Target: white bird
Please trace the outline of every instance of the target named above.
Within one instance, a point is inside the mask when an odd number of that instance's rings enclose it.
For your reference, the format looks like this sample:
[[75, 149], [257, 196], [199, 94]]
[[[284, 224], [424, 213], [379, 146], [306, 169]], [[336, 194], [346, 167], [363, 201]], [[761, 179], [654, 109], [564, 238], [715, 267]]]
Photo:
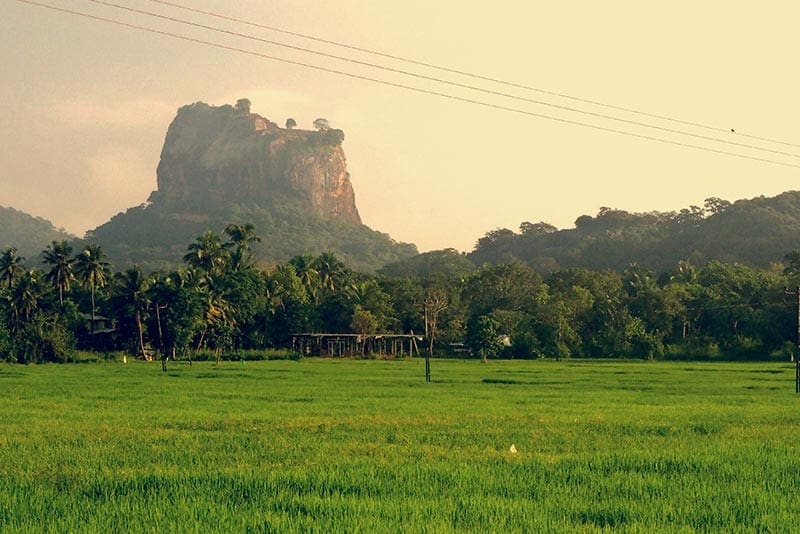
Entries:
[[512, 444], [509, 450], [512, 454], [517, 454], [517, 450], [514, 444]]

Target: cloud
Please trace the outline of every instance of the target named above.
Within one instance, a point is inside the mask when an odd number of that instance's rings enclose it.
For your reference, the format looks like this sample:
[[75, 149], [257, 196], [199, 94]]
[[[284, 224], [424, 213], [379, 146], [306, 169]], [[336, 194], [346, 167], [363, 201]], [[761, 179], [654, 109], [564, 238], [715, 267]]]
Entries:
[[53, 221], [56, 226], [62, 226], [72, 233], [81, 236], [87, 231], [107, 222], [111, 217], [130, 208], [144, 203], [156, 186], [155, 164], [133, 145], [107, 143], [86, 156], [80, 155], [74, 167], [69, 167], [70, 175], [60, 175], [59, 179], [48, 185], [38, 184], [39, 188], [33, 202], [16, 202], [16, 206], [32, 213], [40, 214]]
[[95, 100], [72, 100], [56, 102], [52, 106], [51, 110], [58, 119], [74, 126], [99, 126], [115, 128], [136, 128], [156, 126], [160, 126], [169, 121], [176, 111], [175, 106], [159, 100], [142, 98], [135, 98], [127, 100], [99, 101]]
[[136, 149], [126, 146], [108, 146], [87, 160], [89, 172], [86, 183], [87, 196], [92, 206], [93, 219], [103, 222], [115, 214], [144, 202], [155, 187], [155, 171]]

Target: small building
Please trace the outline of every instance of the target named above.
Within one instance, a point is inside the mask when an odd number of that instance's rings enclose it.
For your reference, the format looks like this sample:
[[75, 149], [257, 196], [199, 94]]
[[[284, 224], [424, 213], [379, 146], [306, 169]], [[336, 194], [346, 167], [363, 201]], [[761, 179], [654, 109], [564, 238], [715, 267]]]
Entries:
[[112, 319], [101, 315], [95, 315], [93, 319], [90, 314], [80, 314], [84, 320], [84, 325], [81, 329], [86, 337], [84, 343], [89, 348], [96, 350], [113, 350], [115, 345], [115, 334], [117, 330], [114, 326]]
[[96, 314], [93, 319], [89, 314], [83, 314], [87, 322], [87, 330], [90, 334], [95, 336], [99, 335], [110, 334], [116, 331], [110, 318]]

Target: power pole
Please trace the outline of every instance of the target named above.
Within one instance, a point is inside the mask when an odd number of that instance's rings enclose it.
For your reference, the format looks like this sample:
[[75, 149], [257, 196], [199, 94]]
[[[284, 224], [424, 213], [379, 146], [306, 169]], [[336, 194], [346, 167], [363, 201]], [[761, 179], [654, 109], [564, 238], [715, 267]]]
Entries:
[[796, 371], [795, 384], [796, 382], [796, 393], [800, 393], [800, 286], [798, 286], [795, 291], [791, 291], [787, 288], [785, 288], [784, 293], [790, 296], [796, 296], [797, 320], [797, 335], [796, 350], [794, 356]]

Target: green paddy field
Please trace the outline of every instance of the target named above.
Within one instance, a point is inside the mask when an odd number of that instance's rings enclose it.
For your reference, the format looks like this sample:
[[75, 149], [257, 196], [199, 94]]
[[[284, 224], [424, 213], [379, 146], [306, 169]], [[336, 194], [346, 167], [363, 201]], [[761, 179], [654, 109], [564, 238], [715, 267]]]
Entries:
[[5, 532], [310, 532], [585, 532], [800, 531], [800, 397], [794, 393], [794, 366], [789, 363], [669, 363], [598, 361], [432, 361], [433, 382], [425, 383], [423, 360], [367, 361], [307, 360], [176, 364], [163, 374], [158, 363], [143, 362], [28, 366], [0, 365], [0, 531]]

